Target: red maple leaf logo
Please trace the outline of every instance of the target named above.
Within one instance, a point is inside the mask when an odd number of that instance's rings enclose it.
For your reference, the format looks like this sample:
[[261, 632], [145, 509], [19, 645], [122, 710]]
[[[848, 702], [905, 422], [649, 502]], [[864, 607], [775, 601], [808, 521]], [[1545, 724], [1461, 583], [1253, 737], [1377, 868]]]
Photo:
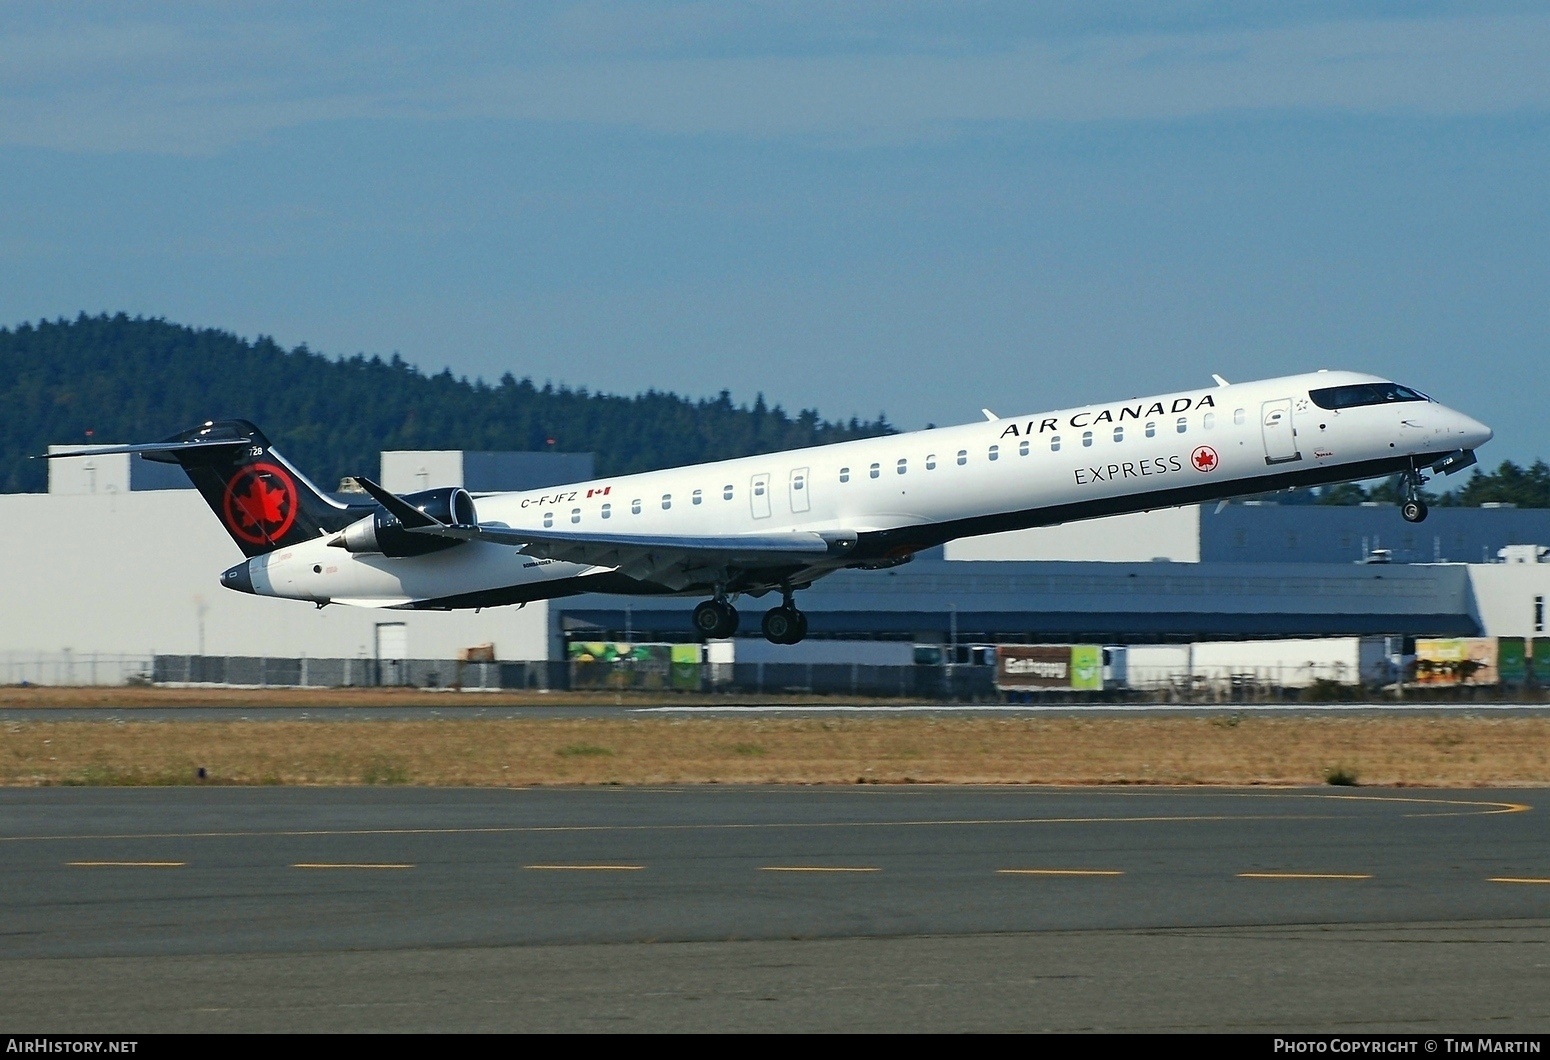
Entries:
[[238, 541], [253, 545], [276, 545], [293, 526], [297, 512], [295, 484], [285, 470], [274, 464], [260, 463], [249, 465], [239, 470], [227, 484], [224, 508], [225, 523]]
[[1192, 464], [1198, 471], [1207, 472], [1214, 470], [1218, 463], [1218, 455], [1211, 447], [1201, 446], [1196, 449], [1192, 455]]
[[282, 507], [288, 496], [285, 490], [272, 488], [263, 478], [255, 476], [246, 495], [235, 496], [235, 503], [245, 523], [261, 528], [280, 523], [284, 517]]

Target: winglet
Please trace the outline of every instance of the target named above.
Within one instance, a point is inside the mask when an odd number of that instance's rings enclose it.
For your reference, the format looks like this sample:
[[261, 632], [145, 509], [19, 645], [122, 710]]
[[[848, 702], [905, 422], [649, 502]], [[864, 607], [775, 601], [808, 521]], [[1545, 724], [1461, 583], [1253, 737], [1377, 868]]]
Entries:
[[440, 527], [445, 525], [364, 476], [356, 475], [355, 480], [367, 493], [397, 519], [407, 529], [426, 527]]
[[1218, 387], [1226, 387], [1230, 385], [1228, 381], [1218, 374], [1212, 372], [1212, 377]]
[[999, 417], [987, 408], [982, 408], [982, 413], [988, 421], [995, 422], [999, 420]]

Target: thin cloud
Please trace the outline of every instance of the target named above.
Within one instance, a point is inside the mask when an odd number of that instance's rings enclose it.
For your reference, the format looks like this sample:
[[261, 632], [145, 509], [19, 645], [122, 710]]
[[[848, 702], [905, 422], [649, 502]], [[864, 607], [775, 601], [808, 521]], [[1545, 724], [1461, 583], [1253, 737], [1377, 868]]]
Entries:
[[[531, 39], [509, 56], [487, 42], [396, 39], [384, 29], [367, 39], [294, 20], [188, 26], [139, 24], [62, 27], [0, 37], [0, 143], [68, 150], [204, 154], [308, 124], [354, 120], [505, 120], [630, 128], [671, 135], [719, 135], [758, 139], [807, 138], [820, 143], [935, 139], [944, 129], [990, 123], [1167, 120], [1249, 112], [1307, 112], [1452, 116], [1546, 110], [1550, 100], [1550, 15], [1344, 20], [1248, 29], [1035, 36], [1003, 40], [990, 49], [981, 37], [950, 46], [901, 31], [842, 48], [832, 42], [802, 55], [786, 40], [779, 54], [715, 54], [701, 33], [693, 47], [713, 54], [613, 54], [536, 46]], [[579, 15], [568, 10], [564, 28], [574, 36]], [[551, 26], [546, 40], [566, 37]]]

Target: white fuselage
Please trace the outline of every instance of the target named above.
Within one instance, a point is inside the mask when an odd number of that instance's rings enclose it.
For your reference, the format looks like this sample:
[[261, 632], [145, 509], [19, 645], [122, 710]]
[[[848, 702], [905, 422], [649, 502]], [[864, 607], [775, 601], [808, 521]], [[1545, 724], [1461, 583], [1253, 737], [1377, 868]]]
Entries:
[[[478, 520], [519, 529], [676, 536], [756, 534], [780, 531], [909, 532], [929, 543], [956, 537], [1263, 491], [1295, 484], [1359, 479], [1399, 470], [1408, 459], [1423, 467], [1447, 452], [1474, 449], [1492, 436], [1483, 424], [1430, 400], [1327, 410], [1309, 401], [1309, 390], [1384, 380], [1353, 372], [1322, 372], [1020, 416], [618, 477], [541, 490], [477, 497]], [[532, 599], [577, 592], [577, 580], [609, 570], [577, 563], [537, 560], [510, 546], [474, 541], [428, 555], [403, 558], [345, 552], [321, 538], [252, 560], [254, 591], [264, 595], [372, 606], [408, 606], [516, 586]]]

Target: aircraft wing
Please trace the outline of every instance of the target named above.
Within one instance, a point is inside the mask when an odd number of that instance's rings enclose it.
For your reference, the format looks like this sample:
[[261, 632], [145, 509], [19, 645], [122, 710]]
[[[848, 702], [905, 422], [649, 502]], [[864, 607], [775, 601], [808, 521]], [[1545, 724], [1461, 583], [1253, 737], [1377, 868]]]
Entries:
[[730, 574], [837, 566], [832, 561], [845, 557], [857, 547], [857, 533], [845, 531], [808, 532], [804, 531], [726, 535], [662, 535], [522, 529], [498, 523], [455, 525], [438, 521], [366, 478], [356, 476], [361, 486], [413, 533], [466, 541], [481, 541], [510, 546], [536, 558], [613, 568], [632, 578], [655, 581], [675, 589], [704, 579], [705, 572], [720, 570]]
[[517, 529], [494, 523], [483, 523], [473, 526], [432, 526], [411, 528], [417, 533], [466, 540], [480, 540], [519, 547], [525, 553], [545, 558], [596, 563], [602, 555], [643, 552], [670, 552], [742, 563], [756, 563], [764, 559], [779, 565], [843, 555], [855, 546], [856, 534], [803, 532], [710, 536], [688, 535], [640, 535]]

